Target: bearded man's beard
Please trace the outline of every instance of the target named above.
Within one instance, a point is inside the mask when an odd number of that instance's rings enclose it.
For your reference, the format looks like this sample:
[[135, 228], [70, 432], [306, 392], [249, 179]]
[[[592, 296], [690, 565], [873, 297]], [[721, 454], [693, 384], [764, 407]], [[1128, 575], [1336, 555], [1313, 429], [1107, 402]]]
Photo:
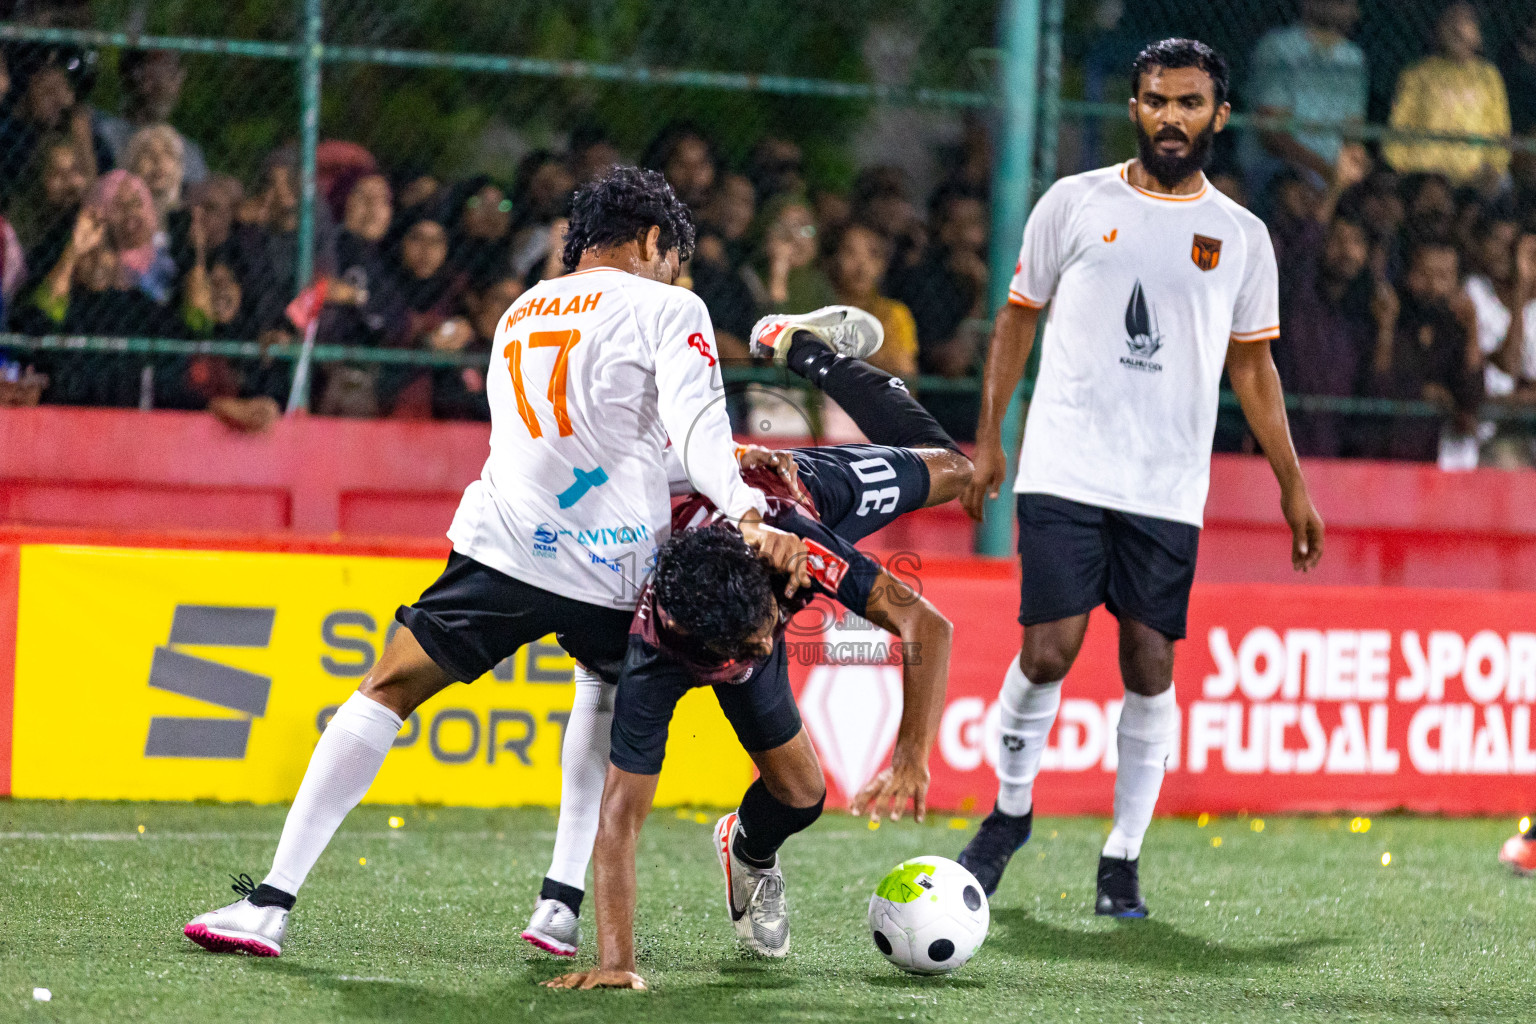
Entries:
[[1147, 134], [1138, 119], [1135, 125], [1139, 159], [1144, 169], [1161, 184], [1171, 187], [1203, 169], [1210, 155], [1215, 131], [1214, 117], [1190, 143], [1184, 156], [1165, 154], [1157, 149], [1156, 143], [1163, 140], [1190, 141], [1183, 131], [1170, 127], [1162, 129], [1156, 138]]

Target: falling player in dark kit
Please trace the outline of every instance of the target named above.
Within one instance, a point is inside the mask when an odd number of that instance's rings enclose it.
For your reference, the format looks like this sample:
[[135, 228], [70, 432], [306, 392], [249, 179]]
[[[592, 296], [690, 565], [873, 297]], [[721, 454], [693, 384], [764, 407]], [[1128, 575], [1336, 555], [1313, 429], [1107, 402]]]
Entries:
[[[708, 500], [694, 495], [675, 510], [673, 538], [658, 551], [656, 572], [638, 607], [629, 651], [616, 693], [607, 777], [595, 850], [599, 967], [551, 981], [557, 987], [642, 987], [634, 962], [635, 843], [654, 796], [673, 708], [687, 689], [708, 684], [761, 774], [736, 810], [717, 821], [713, 840], [726, 880], [727, 907], [740, 944], [758, 955], [778, 957], [789, 951], [788, 903], [777, 851], [790, 836], [810, 826], [822, 812], [826, 783], [790, 690], [785, 626], [810, 595], [779, 598], [770, 576], [745, 559], [741, 542]], [[890, 765], [850, 798], [850, 810], [899, 817], [910, 801], [920, 819], [926, 810], [927, 760], [942, 711], [952, 627], [918, 592], [858, 551], [852, 544], [909, 511], [953, 500], [969, 480], [970, 462], [897, 380], [854, 359], [835, 355], [811, 332], [769, 319], [754, 332], [755, 348], [768, 348], [839, 403], [874, 444], [794, 449], [799, 483], [787, 486], [766, 470], [747, 471], [744, 478], [767, 489], [770, 520], [805, 540], [815, 589], [902, 640], [904, 688], [903, 714]]]

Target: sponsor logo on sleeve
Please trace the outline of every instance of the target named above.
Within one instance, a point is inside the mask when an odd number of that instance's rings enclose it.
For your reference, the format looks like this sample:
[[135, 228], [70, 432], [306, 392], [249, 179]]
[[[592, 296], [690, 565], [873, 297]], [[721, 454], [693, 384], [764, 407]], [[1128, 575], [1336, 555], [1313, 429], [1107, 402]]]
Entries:
[[815, 541], [807, 539], [805, 543], [807, 548], [807, 563], [809, 572], [812, 578], [823, 585], [827, 590], [835, 592], [848, 569], [848, 562]]

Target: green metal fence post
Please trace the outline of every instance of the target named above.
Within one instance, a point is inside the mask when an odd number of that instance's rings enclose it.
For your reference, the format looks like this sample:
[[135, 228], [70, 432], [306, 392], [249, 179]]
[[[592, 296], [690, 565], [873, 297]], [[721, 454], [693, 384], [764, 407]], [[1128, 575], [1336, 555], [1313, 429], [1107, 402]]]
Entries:
[[1043, 24], [1041, 44], [1042, 56], [1042, 69], [1040, 85], [1040, 114], [1036, 188], [1042, 193], [1057, 177], [1061, 105], [1062, 41], [1064, 18], [1064, 0], [1044, 0]]
[[321, 39], [322, 14], [320, 0], [303, 0], [303, 45], [299, 69], [301, 101], [300, 144], [300, 195], [295, 290], [302, 290], [310, 284], [313, 275], [316, 189], [316, 158], [323, 50]]
[[[316, 170], [323, 45], [321, 39], [322, 19], [321, 0], [303, 0], [302, 38], [303, 42], [299, 64], [301, 108], [299, 170], [299, 215], [297, 231], [294, 291], [299, 292], [311, 285], [314, 274], [314, 252], [316, 193]], [[307, 364], [300, 371], [296, 390], [290, 397], [290, 409], [306, 409], [308, 405], [309, 382], [312, 377]]]
[[[994, 311], [1006, 302], [1024, 224], [1032, 201], [1037, 115], [1041, 0], [1008, 0], [1004, 9], [1002, 32], [1003, 62], [1001, 112], [993, 186], [989, 302]], [[979, 554], [1006, 556], [1012, 541], [1013, 513], [1011, 497], [1012, 474], [1020, 428], [1020, 398], [1015, 394], [1004, 420], [1003, 443], [1010, 456], [1010, 468], [998, 500], [987, 502], [985, 522], [976, 530], [976, 549]]]

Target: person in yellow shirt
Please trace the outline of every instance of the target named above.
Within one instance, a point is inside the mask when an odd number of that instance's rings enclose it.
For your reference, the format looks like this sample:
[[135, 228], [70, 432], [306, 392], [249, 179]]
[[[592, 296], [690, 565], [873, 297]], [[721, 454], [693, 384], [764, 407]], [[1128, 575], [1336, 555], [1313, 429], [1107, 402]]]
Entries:
[[911, 312], [905, 304], [878, 294], [890, 260], [890, 242], [879, 232], [863, 224], [853, 223], [843, 229], [831, 254], [829, 269], [839, 302], [865, 310], [880, 320], [884, 329], [884, 341], [880, 349], [866, 360], [873, 366], [913, 384], [918, 371], [916, 326]]
[[[1470, 3], [1457, 2], [1446, 9], [1437, 26], [1438, 53], [1414, 63], [1400, 74], [1390, 118], [1392, 129], [1508, 138], [1511, 130], [1509, 103], [1503, 79], [1494, 65], [1481, 57], [1482, 35], [1476, 11]], [[1400, 141], [1383, 144], [1382, 153], [1387, 162], [1398, 172], [1431, 172], [1443, 174], [1457, 185], [1476, 184], [1493, 187], [1508, 174], [1510, 152], [1502, 147], [1431, 141]]]

